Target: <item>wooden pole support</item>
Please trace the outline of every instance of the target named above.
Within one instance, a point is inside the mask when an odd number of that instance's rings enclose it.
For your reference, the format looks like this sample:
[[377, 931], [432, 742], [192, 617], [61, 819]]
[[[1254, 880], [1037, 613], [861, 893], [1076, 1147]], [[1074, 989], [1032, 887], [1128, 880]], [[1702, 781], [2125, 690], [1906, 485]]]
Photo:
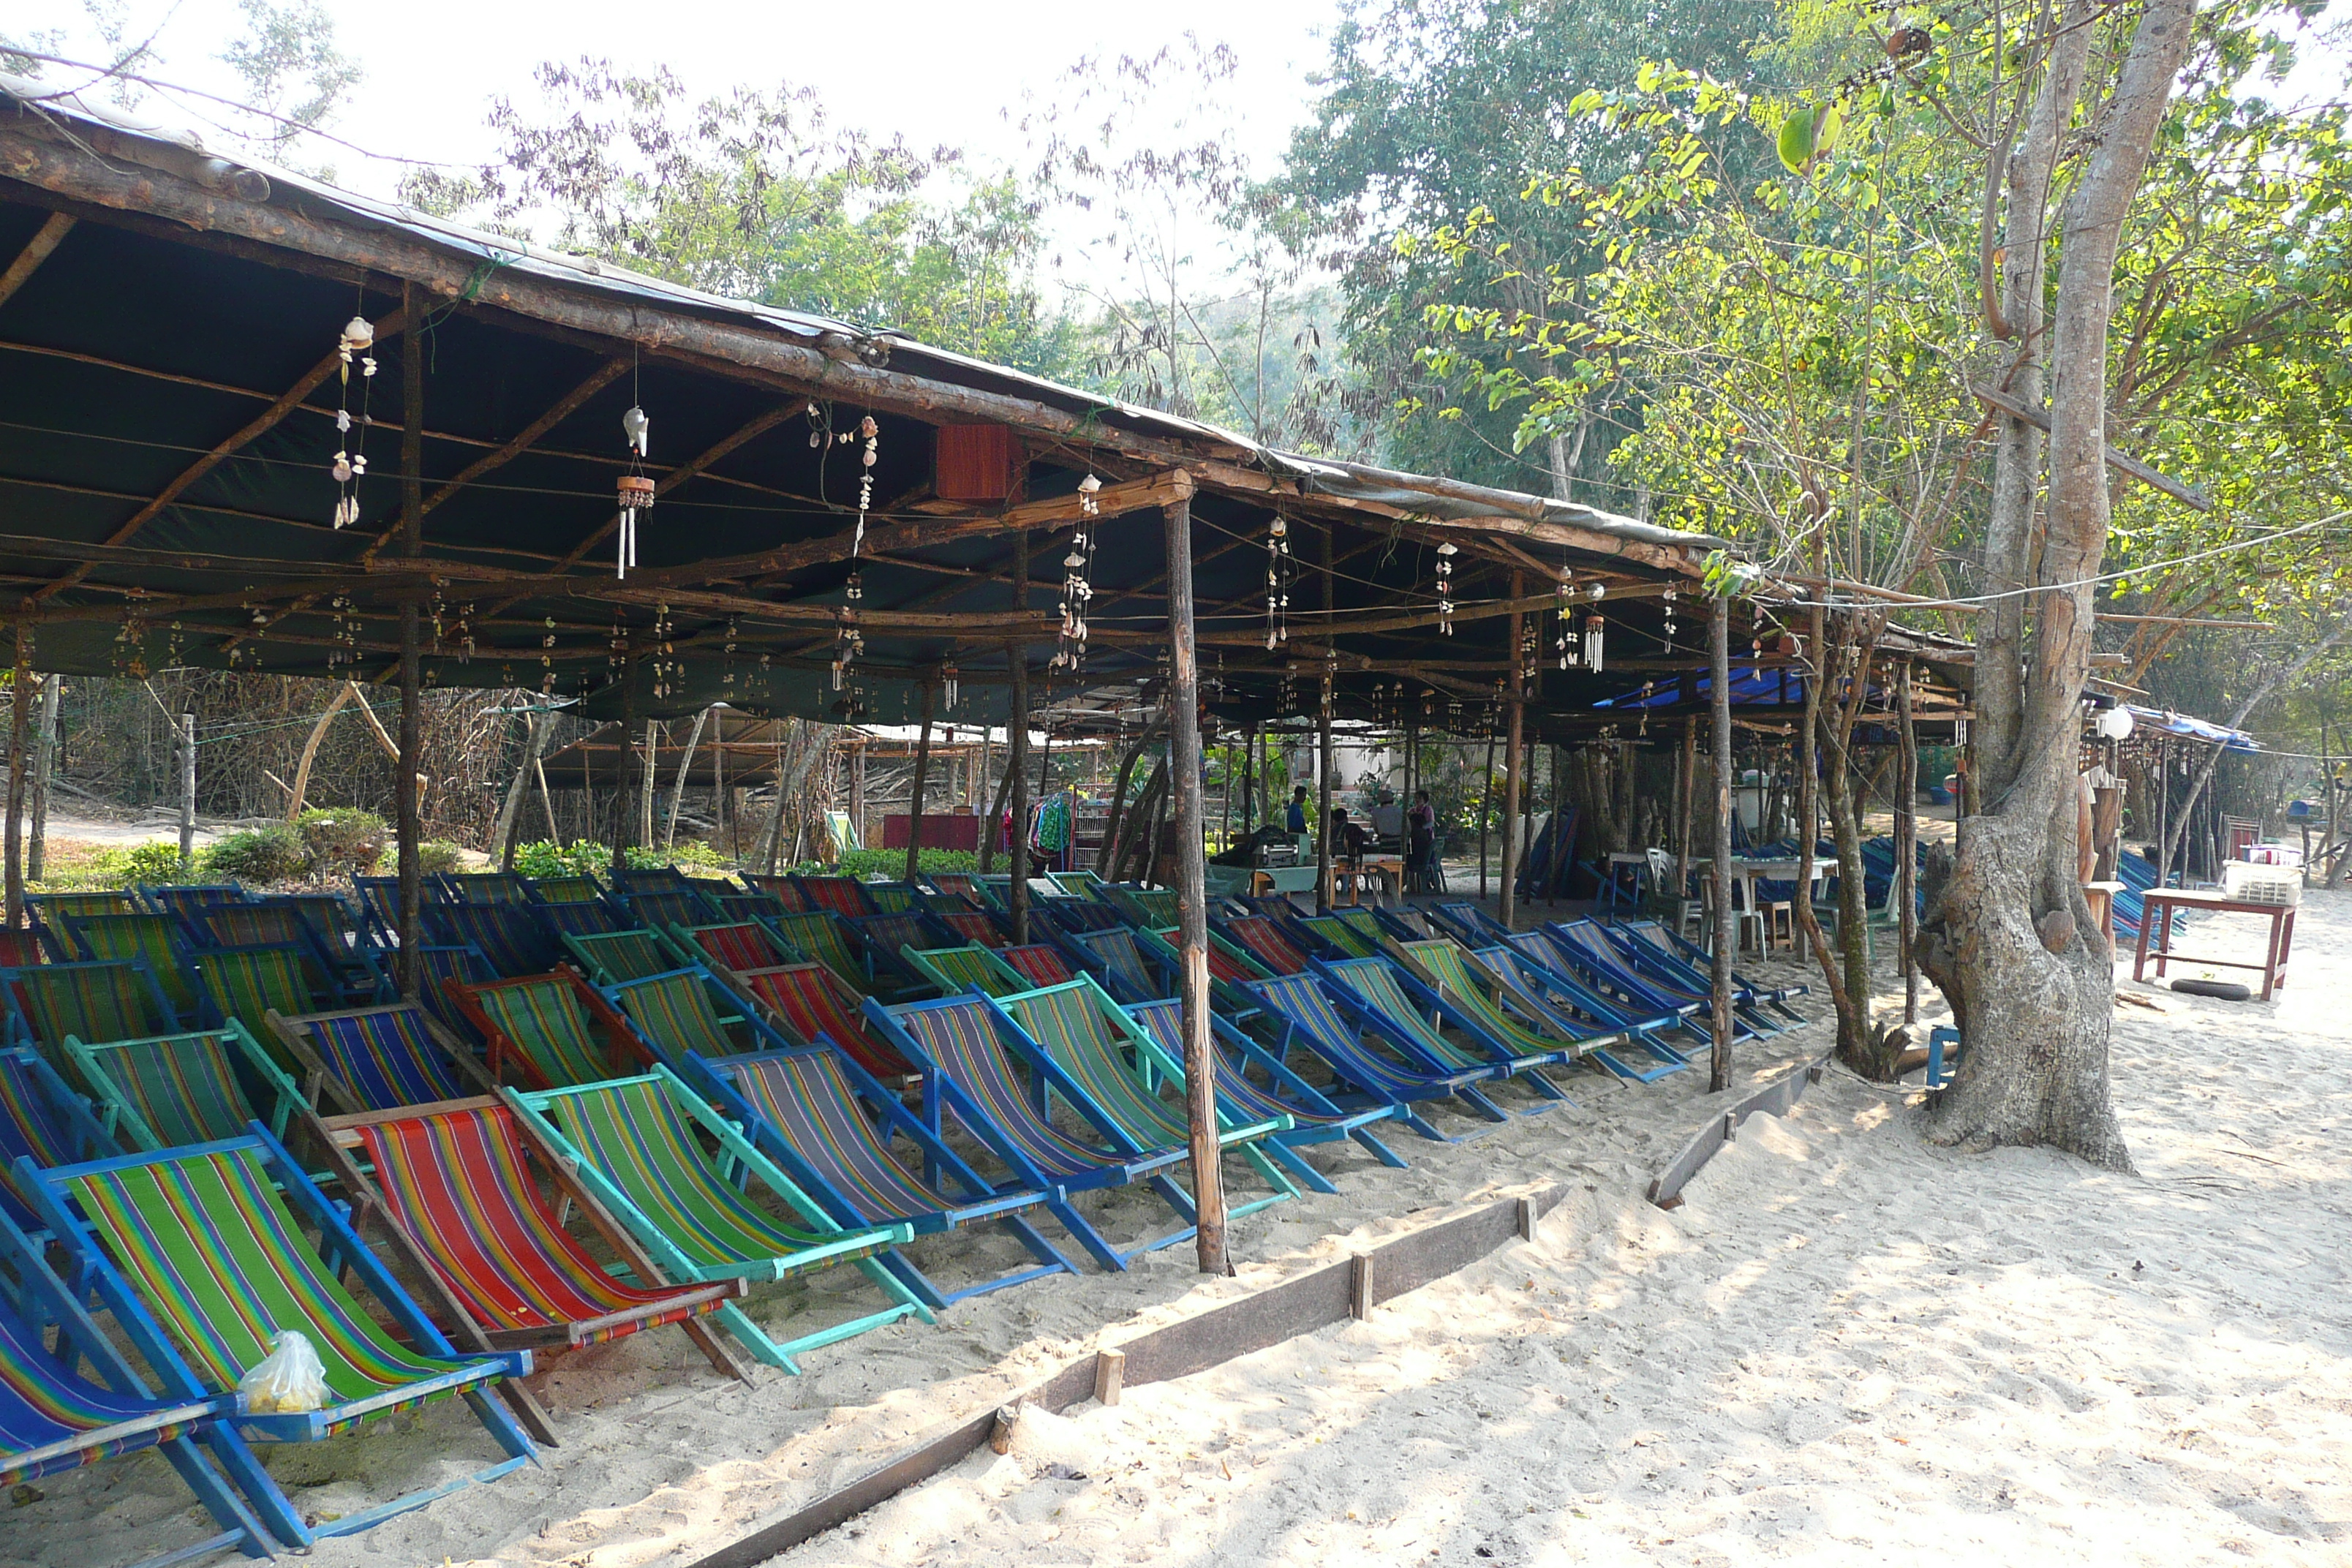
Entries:
[[1738, 1111], [1725, 1111], [1722, 1120], [1722, 1140], [1727, 1143], [1736, 1141], [1739, 1121]]
[[1533, 1196], [1521, 1196], [1517, 1200], [1516, 1219], [1517, 1233], [1523, 1241], [1531, 1243], [1536, 1240], [1540, 1217]]
[[1117, 1406], [1121, 1401], [1125, 1373], [1126, 1352], [1104, 1348], [1097, 1352], [1094, 1376], [1094, 1392], [1097, 1402], [1107, 1406]]
[[1350, 1256], [1351, 1272], [1349, 1289], [1349, 1316], [1358, 1321], [1368, 1321], [1373, 1303], [1375, 1255], [1366, 1252], [1355, 1252]]
[[994, 1423], [988, 1440], [989, 1447], [993, 1453], [1001, 1456], [1008, 1454], [1011, 1450], [1024, 1405], [1017, 1403], [999, 1407], [995, 1415]]

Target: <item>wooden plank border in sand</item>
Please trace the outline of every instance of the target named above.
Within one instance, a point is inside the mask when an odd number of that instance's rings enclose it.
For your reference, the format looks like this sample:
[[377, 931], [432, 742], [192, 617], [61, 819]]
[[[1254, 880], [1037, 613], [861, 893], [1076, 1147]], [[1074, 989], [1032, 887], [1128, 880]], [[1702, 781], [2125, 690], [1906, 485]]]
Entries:
[[1828, 1053], [1797, 1067], [1709, 1121], [1651, 1182], [1646, 1200], [1667, 1210], [1680, 1205], [1682, 1189], [1724, 1145], [1732, 1141], [1740, 1123], [1759, 1111], [1780, 1117], [1795, 1105], [1808, 1086], [1820, 1080], [1831, 1058]]
[[[1251, 1294], [1100, 1350], [1007, 1402], [1010, 1406], [1032, 1405], [1057, 1413], [1109, 1389], [1114, 1402], [1119, 1390], [1186, 1376], [1355, 1316], [1460, 1269], [1516, 1240], [1533, 1240], [1537, 1223], [1562, 1199], [1559, 1186], [1548, 1185], [1529, 1193], [1492, 1202]], [[994, 1407], [938, 1435], [874, 1470], [695, 1562], [689, 1568], [753, 1568], [949, 1468], [990, 1442], [1002, 1416]]]

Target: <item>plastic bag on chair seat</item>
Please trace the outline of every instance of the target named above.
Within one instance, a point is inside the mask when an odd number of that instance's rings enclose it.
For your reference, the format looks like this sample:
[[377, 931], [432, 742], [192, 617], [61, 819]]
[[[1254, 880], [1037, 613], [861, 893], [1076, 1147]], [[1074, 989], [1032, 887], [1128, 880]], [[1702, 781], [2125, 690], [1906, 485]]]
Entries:
[[319, 1410], [329, 1401], [322, 1363], [310, 1342], [299, 1331], [285, 1331], [271, 1336], [269, 1352], [239, 1378], [237, 1387], [245, 1396], [249, 1415], [299, 1414]]

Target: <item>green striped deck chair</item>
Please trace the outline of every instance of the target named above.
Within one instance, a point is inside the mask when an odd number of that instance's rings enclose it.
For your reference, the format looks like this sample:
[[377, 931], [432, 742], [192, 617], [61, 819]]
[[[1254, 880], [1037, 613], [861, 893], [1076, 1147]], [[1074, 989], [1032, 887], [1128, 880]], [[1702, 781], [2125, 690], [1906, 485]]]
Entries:
[[604, 994], [627, 1017], [640, 1037], [665, 1064], [679, 1068], [690, 1054], [712, 1058], [785, 1047], [792, 1043], [699, 969], [677, 969], [606, 986]]
[[283, 1136], [290, 1116], [306, 1104], [299, 1087], [241, 1026], [233, 1022], [226, 1028], [93, 1045], [68, 1037], [64, 1048], [81, 1080], [91, 1089], [100, 1126], [127, 1148], [147, 1152], [243, 1137], [250, 1121], [264, 1121], [274, 1135]]
[[1077, 898], [1090, 898], [1098, 896], [1099, 890], [1107, 885], [1098, 873], [1088, 868], [1071, 871], [1047, 872], [1046, 877], [1064, 895]]
[[579, 875], [575, 876], [546, 876], [528, 879], [530, 891], [541, 902], [550, 904], [599, 901], [604, 896], [604, 888], [593, 876]]
[[827, 1039], [878, 1078], [894, 1079], [910, 1076], [915, 1069], [887, 1041], [876, 1035], [859, 1009], [862, 997], [822, 964], [803, 963], [736, 973], [730, 980], [767, 1012], [770, 1018], [793, 1043], [810, 1046]]
[[1376, 952], [1387, 936], [1370, 908], [1350, 907], [1331, 910], [1331, 917], [1354, 931]]
[[142, 959], [90, 963], [58, 963], [0, 972], [0, 995], [5, 995], [14, 1035], [49, 1052], [54, 1062], [62, 1061], [62, 1043], [69, 1034], [89, 1043], [177, 1033], [182, 1022]]
[[[268, 1353], [274, 1332], [297, 1330], [311, 1342], [322, 1364], [330, 1400], [320, 1410], [299, 1413], [247, 1411], [228, 1418], [240, 1442], [221, 1451], [232, 1477], [279, 1542], [306, 1547], [323, 1536], [350, 1534], [473, 1482], [486, 1482], [518, 1468], [535, 1454], [530, 1440], [484, 1392], [499, 1379], [530, 1372], [529, 1352], [460, 1356], [274, 1138], [251, 1135], [228, 1142], [42, 1172], [33, 1196], [53, 1230], [79, 1253], [80, 1272], [113, 1312], [116, 1322], [173, 1394], [217, 1396], [234, 1392], [238, 1378]], [[308, 1442], [355, 1430], [364, 1422], [453, 1394], [463, 1396], [508, 1458], [470, 1476], [312, 1524], [289, 1500], [240, 1441]], [[373, 1297], [389, 1327], [354, 1296], [346, 1279]]]
[[189, 915], [189, 921], [208, 942], [218, 945], [298, 944], [306, 941], [309, 927], [300, 910], [285, 904], [232, 903], [205, 907]]
[[905, 951], [905, 959], [938, 988], [941, 995], [954, 995], [976, 989], [986, 994], [1002, 997], [1029, 989], [1033, 983], [995, 958], [991, 949], [976, 943], [956, 948]]
[[1027, 1249], [1039, 1266], [1023, 1267], [960, 1289], [941, 1289], [900, 1250], [880, 1258], [934, 1309], [1055, 1273], [1077, 1274], [1078, 1268], [1021, 1215], [1031, 1207], [1058, 1208], [1057, 1195], [1048, 1189], [992, 1184], [921, 1122], [891, 1091], [836, 1050], [793, 1048], [695, 1063], [720, 1113], [740, 1121], [754, 1142], [845, 1225], [907, 1222], [918, 1238], [978, 1224], [1000, 1225]]
[[469, 1050], [415, 1003], [293, 1016], [268, 1015], [265, 1021], [274, 1038], [299, 1065], [297, 1075], [306, 1085], [306, 1098], [315, 1108], [350, 1114], [386, 1110], [491, 1092], [495, 1085]]
[[1537, 1027], [1533, 1016], [1506, 1006], [1494, 976], [1473, 963], [1467, 951], [1448, 938], [1399, 943], [1401, 952], [1438, 996], [1459, 1005], [1491, 1036], [1519, 1055], [1564, 1054], [1571, 1058], [1593, 1048], [1621, 1042], [1626, 1037], [1622, 1031], [1603, 1031], [1589, 1037], [1553, 1036]]
[[[1246, 964], [1218, 945], [1213, 932], [1206, 950], [1212, 995], [1217, 1013], [1234, 1019], [1244, 1018], [1258, 1011], [1257, 1000], [1243, 988], [1244, 982], [1263, 977], [1254, 965]], [[1181, 931], [1171, 928], [1160, 931], [1138, 929], [1131, 933], [1134, 943], [1139, 953], [1166, 976], [1181, 975]]]
[[257, 1030], [269, 1010], [290, 1015], [312, 1013], [339, 1000], [335, 987], [319, 971], [308, 950], [290, 943], [202, 949], [193, 960], [209, 1005], [210, 1020], [218, 1023], [239, 1021]]
[[[672, 1072], [658, 1067], [647, 1075], [549, 1091], [505, 1094], [574, 1167], [575, 1173], [675, 1279], [704, 1281], [735, 1279], [771, 1283], [849, 1262], [882, 1289], [890, 1304], [883, 1310], [779, 1342], [730, 1303], [718, 1317], [758, 1359], [797, 1373], [797, 1355], [914, 1315], [934, 1321], [932, 1311], [874, 1255], [913, 1237], [908, 1224], [845, 1227]], [[761, 1186], [794, 1217], [786, 1219], [754, 1200], [752, 1185]], [[720, 1159], [743, 1177], [731, 1180]]]
[[1010, 945], [1010, 935], [996, 916], [984, 910], [946, 910], [934, 907], [931, 917], [956, 936], [965, 941], [993, 949]]
[[491, 871], [446, 874], [440, 879], [450, 898], [457, 901], [478, 903], [520, 903], [529, 901], [531, 889], [530, 882], [516, 872]]
[[[138, 1568], [159, 1568], [236, 1547], [256, 1557], [270, 1556], [276, 1545], [253, 1512], [197, 1451], [197, 1443], [218, 1453], [223, 1443], [216, 1420], [234, 1405], [224, 1397], [156, 1394], [20, 1227], [0, 1214], [0, 1267], [16, 1280], [16, 1300], [0, 1299], [0, 1487], [25, 1488], [37, 1479], [151, 1447], [157, 1448], [195, 1494], [219, 1533], [149, 1556]], [[186, 1531], [167, 1523], [158, 1532], [183, 1537]]]
[[1147, 963], [1143, 949], [1139, 944], [1131, 929], [1121, 927], [1109, 930], [1073, 934], [1066, 940], [1074, 952], [1088, 956], [1100, 971], [1105, 988], [1120, 1002], [1140, 1002], [1173, 994], [1178, 986], [1172, 978], [1163, 979]]
[[24, 902], [30, 922], [45, 940], [50, 962], [70, 962], [79, 951], [64, 922], [70, 918], [87, 915], [100, 916], [154, 912], [131, 889], [26, 894]]
[[826, 910], [844, 915], [863, 916], [876, 911], [865, 892], [866, 885], [856, 878], [838, 875], [818, 876], [802, 876], [793, 878], [806, 900], [808, 910]]
[[922, 907], [919, 890], [903, 882], [884, 882], [864, 884], [866, 896], [872, 906], [872, 912], [878, 915], [899, 915], [919, 910]]
[[184, 929], [175, 916], [145, 912], [124, 914], [80, 914], [60, 916], [62, 926], [72, 938], [79, 959], [92, 962], [144, 959], [174, 1009], [191, 1016], [199, 1009], [200, 994], [181, 940]]
[[451, 984], [447, 988], [452, 999], [488, 1044], [487, 1069], [492, 1078], [504, 1081], [511, 1075], [535, 1089], [565, 1088], [643, 1070], [652, 1061], [626, 1023], [577, 973], [565, 968], [547, 974], [469, 985]]
[[1024, 977], [1032, 987], [1065, 984], [1075, 978], [1076, 973], [1060, 948], [1045, 942], [1019, 946], [1009, 946], [994, 951], [998, 960]]
[[[1128, 1016], [1090, 975], [1082, 975], [1071, 984], [1023, 993], [994, 1004], [1143, 1148], [1189, 1144], [1190, 1132], [1181, 1070], [1170, 1076], [1166, 1060], [1147, 1030]], [[1229, 1213], [1242, 1215], [1297, 1195], [1296, 1185], [1255, 1145], [1266, 1137], [1291, 1130], [1294, 1119], [1283, 1112], [1263, 1120], [1241, 1120], [1220, 1109], [1219, 1146], [1240, 1152], [1274, 1190], [1269, 1196], [1234, 1206]]]
[[871, 993], [876, 983], [861, 955], [852, 947], [853, 934], [838, 915], [825, 910], [779, 917], [768, 923], [797, 953], [799, 961], [820, 963], [858, 993]]
[[1377, 938], [1368, 938], [1360, 931], [1334, 915], [1296, 917], [1296, 923], [1303, 930], [1319, 939], [1344, 956], [1360, 958], [1376, 956], [1381, 951]]
[[562, 943], [592, 982], [601, 987], [666, 972], [677, 967], [677, 956], [652, 930], [637, 929], [594, 935], [562, 934]]
[[1122, 884], [1103, 883], [1095, 891], [1097, 897], [1117, 909], [1132, 923], [1149, 926], [1170, 926], [1179, 923], [1178, 896], [1173, 889], [1142, 889]]
[[[1312, 971], [1330, 984], [1340, 999], [1373, 1016], [1397, 1034], [1408, 1037], [1429, 1059], [1447, 1067], [1493, 1066], [1517, 1079], [1549, 1100], [1561, 1100], [1567, 1096], [1538, 1069], [1573, 1058], [1573, 1049], [1555, 1042], [1542, 1042], [1539, 1048], [1527, 1048], [1532, 1042], [1496, 1035], [1486, 1027], [1482, 1017], [1454, 996], [1439, 994], [1388, 957], [1337, 961], [1311, 960]], [[1450, 1026], [1466, 1038], [1468, 1045], [1457, 1045], [1442, 1031]]]
[[706, 923], [720, 918], [717, 904], [692, 889], [634, 891], [625, 900], [630, 913], [638, 928], [659, 929], [674, 924]]

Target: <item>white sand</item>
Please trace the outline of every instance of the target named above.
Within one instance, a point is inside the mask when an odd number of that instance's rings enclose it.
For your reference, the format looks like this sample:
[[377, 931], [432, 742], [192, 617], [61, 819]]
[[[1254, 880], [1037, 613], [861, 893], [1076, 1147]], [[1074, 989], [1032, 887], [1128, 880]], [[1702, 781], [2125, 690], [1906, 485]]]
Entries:
[[[1714, 1105], [1696, 1073], [1642, 1089], [1581, 1079], [1579, 1102], [1447, 1148], [1399, 1137], [1412, 1171], [1386, 1172], [1358, 1153], [1323, 1161], [1344, 1189], [1237, 1221], [1240, 1280], [1198, 1282], [1181, 1247], [1123, 1275], [1055, 1279], [961, 1304], [938, 1328], [908, 1323], [809, 1356], [809, 1376], [725, 1385], [671, 1332], [552, 1359], [536, 1381], [568, 1439], [545, 1464], [315, 1552], [318, 1563], [679, 1566], [1093, 1348], [1484, 1194], [1547, 1180], [1571, 1189], [1534, 1247], [1513, 1247], [1376, 1313], [1194, 1377], [1037, 1423], [1012, 1457], [983, 1455], [782, 1560], [787, 1564], [1372, 1562], [1907, 1562], [1954, 1551], [2015, 1563], [2345, 1562], [2352, 1534], [2352, 1373], [2343, 1262], [2352, 900], [2308, 896], [2294, 982], [2270, 1007], [2163, 996], [2164, 1014], [2116, 1008], [2116, 1097], [2141, 1174], [2113, 1176], [2039, 1150], [1964, 1156], [1922, 1145], [1903, 1110], [1915, 1097], [1832, 1074], [1786, 1122], [1759, 1117], [1668, 1214], [1640, 1202], [1643, 1184]], [[45, 1500], [1, 1518], [0, 1563], [120, 1563], [137, 1528], [183, 1506], [166, 1469], [151, 1456], [42, 1483]], [[309, 1510], [338, 1511], [440, 1474], [464, 1414], [438, 1405], [404, 1426], [273, 1460]], [[1741, 1051], [1742, 1086], [1819, 1048], [1820, 1025]]]

